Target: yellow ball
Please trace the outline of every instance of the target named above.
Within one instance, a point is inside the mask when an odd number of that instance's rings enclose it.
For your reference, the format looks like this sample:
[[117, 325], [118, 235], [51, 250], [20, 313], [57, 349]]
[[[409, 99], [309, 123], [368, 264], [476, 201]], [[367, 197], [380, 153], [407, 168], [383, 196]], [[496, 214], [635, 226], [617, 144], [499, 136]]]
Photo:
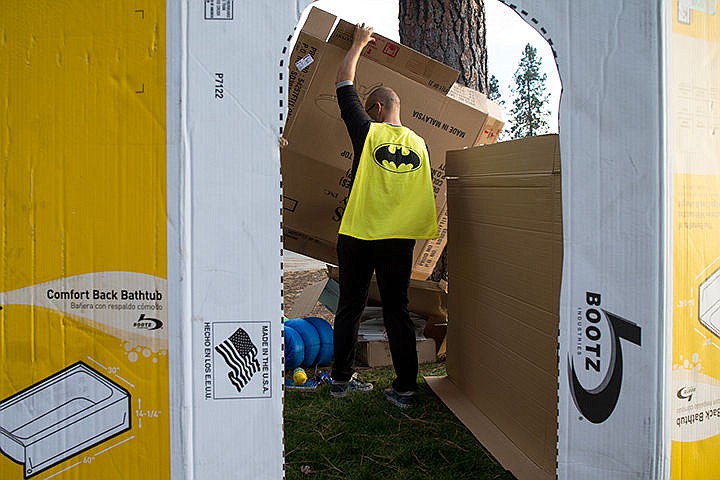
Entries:
[[306, 373], [303, 368], [296, 368], [293, 372], [293, 380], [296, 385], [304, 385], [306, 382], [308, 378]]

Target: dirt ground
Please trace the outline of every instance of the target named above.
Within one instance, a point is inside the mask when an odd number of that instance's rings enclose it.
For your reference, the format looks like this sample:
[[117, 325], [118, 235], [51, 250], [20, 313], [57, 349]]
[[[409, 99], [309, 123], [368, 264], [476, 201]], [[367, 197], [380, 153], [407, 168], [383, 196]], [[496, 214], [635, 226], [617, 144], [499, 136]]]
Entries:
[[[313, 284], [321, 281], [328, 277], [325, 269], [320, 270], [284, 270], [283, 275], [284, 309], [286, 313], [291, 310], [295, 300], [306, 287]], [[313, 316], [325, 319], [332, 324], [334, 316], [328, 309], [318, 302], [308, 316]]]

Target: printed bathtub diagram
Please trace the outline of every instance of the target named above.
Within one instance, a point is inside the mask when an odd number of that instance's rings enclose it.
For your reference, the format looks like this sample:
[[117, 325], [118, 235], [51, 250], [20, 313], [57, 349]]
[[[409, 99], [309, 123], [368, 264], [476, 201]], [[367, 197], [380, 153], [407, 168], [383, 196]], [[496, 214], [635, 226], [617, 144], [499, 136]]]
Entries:
[[706, 280], [699, 286], [699, 303], [698, 310], [700, 323], [720, 338], [720, 269], [718, 269]]
[[692, 9], [698, 12], [702, 12], [708, 15], [715, 15], [717, 10], [717, 0], [677, 0], [677, 19], [679, 23], [690, 25], [692, 22]]
[[12, 396], [0, 401], [0, 451], [15, 462], [23, 464], [25, 478], [32, 476], [75, 455], [130, 429], [130, 407], [131, 397], [129, 392], [82, 362], [78, 362]]

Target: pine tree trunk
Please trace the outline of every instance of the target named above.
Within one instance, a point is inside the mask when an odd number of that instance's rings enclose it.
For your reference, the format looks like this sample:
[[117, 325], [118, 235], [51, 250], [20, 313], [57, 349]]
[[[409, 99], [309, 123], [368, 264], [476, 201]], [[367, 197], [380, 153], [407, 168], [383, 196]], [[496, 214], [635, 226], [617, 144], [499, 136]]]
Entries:
[[408, 46], [460, 71], [458, 82], [483, 93], [488, 93], [487, 56], [485, 37], [485, 21], [484, 0], [399, 0], [399, 33], [401, 43]]
[[[399, 34], [401, 43], [460, 71], [458, 82], [466, 86], [487, 94], [488, 90], [487, 57], [484, 0], [399, 0]], [[447, 278], [447, 249], [444, 249], [430, 279], [436, 281]]]

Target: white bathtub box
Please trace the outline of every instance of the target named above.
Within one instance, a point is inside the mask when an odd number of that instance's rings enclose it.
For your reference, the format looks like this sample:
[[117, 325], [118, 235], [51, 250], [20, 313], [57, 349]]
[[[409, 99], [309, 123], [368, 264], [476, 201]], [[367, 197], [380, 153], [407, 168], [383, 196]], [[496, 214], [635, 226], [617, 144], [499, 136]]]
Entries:
[[98, 373], [82, 362], [78, 362], [0, 402], [0, 449], [5, 455], [24, 466], [24, 476], [28, 478], [68, 458], [92, 447], [112, 437], [130, 429], [130, 394], [125, 390]]

